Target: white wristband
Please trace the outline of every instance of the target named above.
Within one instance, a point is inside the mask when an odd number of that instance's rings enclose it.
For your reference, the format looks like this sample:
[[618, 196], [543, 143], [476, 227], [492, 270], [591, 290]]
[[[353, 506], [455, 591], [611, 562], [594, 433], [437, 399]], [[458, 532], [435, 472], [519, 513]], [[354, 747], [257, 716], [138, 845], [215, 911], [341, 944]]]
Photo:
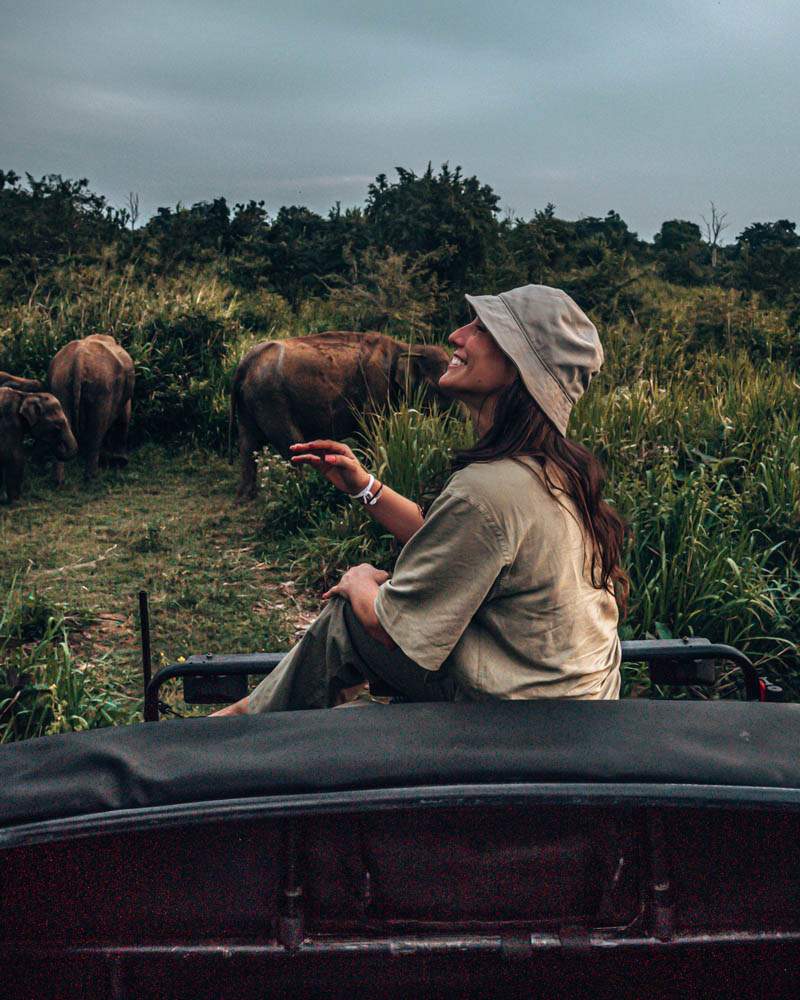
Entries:
[[375, 482], [375, 476], [370, 475], [368, 483], [362, 490], [355, 494], [350, 494], [348, 495], [351, 499], [358, 500], [364, 499], [368, 494], [370, 494]]

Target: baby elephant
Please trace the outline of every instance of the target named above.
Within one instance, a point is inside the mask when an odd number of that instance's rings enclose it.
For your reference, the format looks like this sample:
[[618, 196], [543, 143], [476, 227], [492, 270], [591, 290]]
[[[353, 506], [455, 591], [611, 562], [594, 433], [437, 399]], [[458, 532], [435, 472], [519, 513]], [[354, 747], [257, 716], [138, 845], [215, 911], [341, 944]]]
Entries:
[[[111, 336], [95, 334], [69, 343], [56, 353], [49, 367], [48, 380], [50, 389], [61, 402], [79, 446], [84, 463], [84, 473], [87, 480], [93, 478], [97, 471], [102, 449], [111, 462], [124, 465], [127, 461], [125, 453], [134, 385], [134, 367], [131, 357]], [[56, 484], [61, 485], [64, 475], [63, 464], [56, 463]]]
[[61, 405], [54, 395], [43, 392], [25, 393], [6, 387], [0, 387], [0, 489], [4, 481], [9, 504], [15, 502], [20, 497], [25, 459], [23, 445], [23, 437], [28, 434], [49, 446], [58, 461], [71, 459], [77, 453], [77, 444]]

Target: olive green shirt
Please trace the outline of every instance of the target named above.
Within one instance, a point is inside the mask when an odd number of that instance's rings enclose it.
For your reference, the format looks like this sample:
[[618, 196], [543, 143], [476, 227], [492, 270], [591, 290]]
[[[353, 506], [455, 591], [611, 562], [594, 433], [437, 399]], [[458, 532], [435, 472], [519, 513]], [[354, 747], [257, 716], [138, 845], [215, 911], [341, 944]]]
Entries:
[[549, 492], [540, 466], [532, 459], [504, 459], [486, 463], [474, 463], [454, 474], [427, 513], [423, 525], [405, 545], [397, 561], [392, 578], [380, 587], [374, 606], [381, 625], [407, 656], [428, 670], [438, 670], [443, 664], [458, 685], [460, 697], [472, 700], [486, 698], [527, 699], [545, 697], [618, 698], [620, 653], [617, 605], [611, 592], [593, 587], [590, 577], [591, 552], [572, 501], [560, 490], [556, 497]]

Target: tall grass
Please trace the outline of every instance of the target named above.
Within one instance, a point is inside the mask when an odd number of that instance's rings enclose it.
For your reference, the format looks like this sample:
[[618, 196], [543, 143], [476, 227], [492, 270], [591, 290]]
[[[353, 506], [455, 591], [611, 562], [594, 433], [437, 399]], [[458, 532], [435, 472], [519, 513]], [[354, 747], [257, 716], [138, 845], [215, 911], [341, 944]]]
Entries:
[[[399, 550], [395, 541], [360, 505], [355, 505], [310, 469], [297, 470], [265, 448], [258, 459], [262, 504], [271, 536], [283, 537], [286, 550], [302, 583], [317, 585], [328, 585], [349, 565], [367, 560], [389, 569]], [[365, 466], [390, 487], [425, 507], [438, 492], [448, 475], [452, 450], [468, 446], [473, 437], [471, 428], [455, 410], [442, 411], [435, 405], [423, 409], [420, 397], [413, 397], [388, 410], [364, 414], [360, 420], [360, 433], [350, 444]]]
[[36, 736], [90, 729], [132, 721], [138, 715], [139, 703], [107, 680], [98, 681], [96, 674], [103, 671], [99, 661], [87, 668], [76, 661], [70, 649], [67, 618], [32, 592], [22, 593], [13, 580], [0, 611], [0, 744]]

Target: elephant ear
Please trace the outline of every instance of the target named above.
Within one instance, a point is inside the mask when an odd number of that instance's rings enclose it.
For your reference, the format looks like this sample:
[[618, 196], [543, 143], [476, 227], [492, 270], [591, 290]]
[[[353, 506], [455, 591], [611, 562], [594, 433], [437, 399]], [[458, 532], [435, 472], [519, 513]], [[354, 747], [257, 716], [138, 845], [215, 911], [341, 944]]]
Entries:
[[398, 351], [393, 363], [391, 372], [392, 378], [396, 386], [403, 390], [409, 388], [411, 360], [409, 349], [404, 348]]
[[401, 389], [406, 391], [413, 390], [425, 376], [421, 366], [424, 361], [424, 355], [418, 346], [410, 345], [398, 351], [395, 362], [393, 375], [395, 384]]
[[403, 388], [413, 388], [424, 382], [436, 383], [447, 366], [446, 353], [441, 349], [428, 345], [416, 345], [402, 351], [398, 354], [395, 372], [395, 381]]
[[43, 413], [43, 401], [38, 394], [27, 394], [20, 407], [19, 411], [21, 419], [26, 423], [29, 428], [33, 428], [40, 419]]

